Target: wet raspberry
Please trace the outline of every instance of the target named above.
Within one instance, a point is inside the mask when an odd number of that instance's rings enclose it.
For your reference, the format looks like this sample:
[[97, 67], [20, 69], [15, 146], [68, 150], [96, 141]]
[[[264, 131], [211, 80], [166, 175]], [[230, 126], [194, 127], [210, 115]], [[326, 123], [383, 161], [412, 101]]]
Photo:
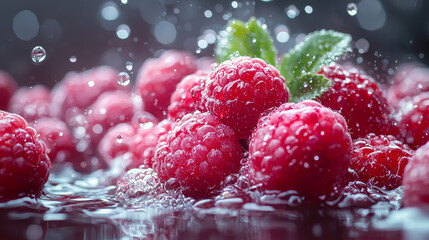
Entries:
[[40, 118], [50, 116], [50, 111], [51, 97], [49, 89], [42, 85], [38, 85], [33, 87], [23, 87], [18, 89], [13, 96], [10, 101], [8, 111], [18, 114], [25, 118], [29, 122], [33, 122]]
[[183, 194], [196, 198], [207, 197], [208, 194], [219, 188], [221, 183], [229, 174], [237, 172], [240, 167], [241, 151], [241, 147], [235, 137], [234, 132], [230, 127], [219, 122], [217, 118], [208, 113], [195, 113], [186, 115], [182, 118], [168, 135], [166, 141], [158, 143], [155, 155], [154, 168], [160, 178], [166, 181], [172, 178], [176, 178], [183, 189]]
[[167, 109], [170, 103], [170, 98], [175, 89], [177, 84], [186, 76], [195, 72], [197, 69], [196, 59], [190, 53], [174, 50], [164, 52], [159, 58], [147, 60], [139, 71], [139, 74], [136, 86], [137, 94], [141, 96], [144, 104], [144, 110], [152, 114], [159, 119], [163, 119], [166, 117]]
[[153, 163], [153, 159], [158, 141], [165, 141], [168, 133], [175, 125], [175, 122], [165, 119], [157, 124], [148, 125], [138, 128], [137, 132], [131, 147], [132, 152], [133, 156], [133, 162], [131, 167], [137, 167], [143, 164], [148, 167], [152, 167]]
[[316, 99], [323, 105], [339, 112], [346, 119], [350, 133], [353, 139], [364, 136], [369, 133], [382, 134], [389, 134], [392, 127], [392, 123], [389, 116], [390, 112], [385, 99], [375, 81], [368, 76], [350, 67], [346, 68], [337, 64], [333, 64], [325, 67], [318, 73], [323, 75], [332, 81], [334, 85]]
[[117, 186], [116, 195], [119, 200], [125, 202], [129, 199], [142, 197], [145, 196], [149, 197], [153, 197], [161, 193], [165, 192], [163, 185], [155, 172], [150, 168], [145, 168], [135, 168], [130, 170], [118, 181]]
[[74, 109], [82, 113], [104, 92], [116, 90], [122, 90], [129, 89], [129, 87], [123, 86], [118, 83], [117, 77], [119, 73], [118, 71], [110, 67], [105, 66], [101, 66], [79, 73], [68, 73], [61, 82], [55, 86], [52, 92], [52, 100], [51, 109], [52, 115], [66, 121], [70, 117], [68, 113]]
[[0, 70], [0, 110], [7, 110], [9, 104], [10, 98], [11, 98], [18, 87], [14, 79], [7, 72]]
[[100, 156], [101, 156], [102, 160], [109, 164], [114, 158], [118, 157], [130, 152], [130, 149], [136, 134], [136, 130], [134, 126], [130, 124], [126, 123], [121, 123], [109, 129], [100, 142], [97, 149]]
[[279, 108], [260, 120], [257, 129], [253, 132], [249, 148], [249, 173], [252, 180], [256, 183], [261, 183], [269, 189], [284, 191], [285, 190], [294, 190], [303, 195], [311, 198], [328, 194], [340, 185], [342, 178], [346, 173], [350, 163], [351, 138], [344, 119], [341, 115], [325, 107], [314, 101], [308, 100], [296, 104], [292, 103], [283, 104]]
[[33, 128], [29, 127], [27, 123], [21, 116], [2, 111], [0, 111], [0, 200], [6, 200], [12, 198], [16, 198], [29, 195], [39, 196], [49, 175], [50, 161], [46, 151], [46, 145], [38, 138], [37, 133]]
[[211, 72], [205, 86], [202, 97], [206, 110], [220, 119], [222, 123], [226, 124], [232, 127], [239, 139], [244, 139], [249, 137], [252, 131], [256, 126], [258, 119], [263, 112], [270, 108], [278, 106], [288, 101], [289, 93], [285, 84], [285, 80], [273, 66], [267, 64], [261, 59], [246, 57], [238, 57], [224, 62], [217, 67], [215, 71]]
[[207, 78], [207, 73], [205, 72], [198, 71], [195, 73], [187, 76], [177, 85], [176, 89], [171, 96], [170, 103], [169, 108], [168, 106], [169, 117], [174, 120], [180, 119], [186, 114], [195, 112], [197, 110], [202, 110], [201, 103], [201, 93], [203, 89], [204, 84]]
[[381, 135], [369, 134], [364, 138], [360, 138], [353, 141], [352, 150], [352, 159], [351, 168], [357, 173], [359, 180], [389, 190], [399, 187], [402, 183], [403, 172], [413, 153], [413, 151], [407, 145], [402, 143], [394, 137], [390, 135]]
[[425, 144], [416, 150], [415, 154], [410, 161], [404, 172], [404, 194], [403, 201], [405, 206], [414, 206], [429, 205], [429, 143]]
[[66, 124], [62, 121], [58, 119], [54, 118], [41, 118], [34, 123], [34, 127], [40, 135], [39, 137], [46, 145], [47, 149], [47, 153], [51, 161], [54, 165], [61, 162], [72, 162], [76, 160], [79, 156], [76, 150], [75, 141]]

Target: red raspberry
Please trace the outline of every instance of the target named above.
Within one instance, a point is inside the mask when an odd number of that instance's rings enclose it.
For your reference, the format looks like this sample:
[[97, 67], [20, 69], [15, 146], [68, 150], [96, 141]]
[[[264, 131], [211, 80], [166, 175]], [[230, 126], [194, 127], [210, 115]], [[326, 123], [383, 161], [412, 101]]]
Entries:
[[238, 57], [221, 63], [215, 71], [211, 72], [205, 86], [202, 99], [206, 109], [208, 111], [220, 119], [222, 123], [226, 124], [232, 127], [239, 139], [244, 139], [249, 137], [252, 131], [256, 126], [258, 119], [263, 112], [270, 108], [278, 106], [288, 101], [289, 93], [285, 84], [285, 80], [273, 66], [267, 64], [261, 59], [246, 57]]
[[14, 79], [7, 72], [0, 70], [0, 110], [7, 110], [10, 99], [11, 98], [18, 87]]
[[170, 103], [170, 97], [179, 82], [186, 76], [193, 73], [197, 70], [196, 59], [190, 53], [175, 50], [171, 50], [163, 53], [159, 58], [147, 60], [140, 69], [138, 79], [136, 84], [137, 92], [142, 98], [144, 105], [144, 110], [152, 114], [157, 118], [162, 119], [166, 117], [167, 109]]
[[202, 110], [201, 103], [201, 93], [208, 74], [206, 72], [198, 71], [195, 73], [187, 76], [177, 85], [176, 89], [171, 96], [170, 103], [169, 108], [168, 106], [169, 117], [174, 120], [180, 119], [186, 114], [195, 112], [197, 110]]
[[101, 157], [105, 162], [109, 164], [112, 160], [112, 159], [130, 152], [131, 146], [133, 142], [134, 138], [136, 134], [136, 130], [134, 126], [130, 124], [126, 123], [121, 123], [109, 129], [105, 136], [102, 139], [98, 145], [98, 152]]
[[[429, 91], [429, 70], [428, 68], [407, 66], [406, 69], [401, 68], [396, 71], [398, 72], [394, 77], [395, 81], [393, 85], [388, 88], [387, 95], [387, 99], [390, 105], [396, 108], [399, 106], [399, 102], [403, 99], [407, 97], [412, 97], [417, 95], [420, 93]], [[406, 75], [401, 73], [406, 70]]]
[[23, 87], [18, 89], [13, 96], [10, 101], [8, 111], [18, 114], [25, 118], [28, 122], [32, 122], [37, 120], [43, 117], [50, 117], [50, 111], [51, 97], [49, 89], [42, 85], [38, 85], [33, 87]]
[[155, 125], [147, 125], [138, 129], [135, 138], [131, 147], [132, 152], [133, 156], [133, 162], [132, 167], [137, 167], [141, 165], [144, 165], [148, 167], [152, 167], [153, 163], [153, 157], [154, 157], [157, 144], [160, 141], [166, 141], [167, 134], [174, 127], [176, 123], [168, 119], [164, 119], [164, 120]]
[[124, 123], [131, 122], [134, 112], [134, 108], [131, 93], [128, 91], [123, 91], [119, 90], [119, 91], [106, 92], [100, 95], [94, 104], [90, 106], [91, 112], [87, 115], [88, 123], [88, 132], [91, 137], [91, 142], [95, 145], [97, 145], [106, 132], [112, 127], [120, 123]]
[[168, 134], [166, 141], [158, 143], [155, 155], [154, 169], [160, 178], [166, 181], [172, 178], [176, 178], [179, 183], [183, 188], [183, 193], [194, 198], [205, 197], [212, 192], [220, 187], [221, 182], [230, 174], [238, 171], [240, 167], [241, 153], [241, 147], [235, 137], [234, 132], [229, 126], [223, 124], [214, 116], [208, 113], [197, 113], [185, 115]]
[[52, 90], [52, 103], [51, 107], [52, 115], [63, 120], [69, 118], [68, 114], [74, 107], [80, 112], [82, 112], [92, 104], [103, 92], [115, 90], [122, 90], [129, 89], [129, 87], [123, 86], [118, 83], [117, 77], [119, 73], [118, 71], [110, 67], [104, 66], [100, 66], [81, 73], [68, 73], [60, 83]]
[[75, 161], [79, 157], [77, 153], [75, 143], [72, 135], [64, 122], [58, 119], [54, 118], [41, 118], [34, 123], [34, 127], [40, 135], [40, 139], [46, 144], [47, 148], [47, 152], [50, 159], [52, 163], [67, 162], [65, 161], [71, 162]]
[[49, 175], [50, 161], [46, 151], [46, 145], [38, 138], [37, 133], [33, 128], [29, 127], [27, 123], [21, 116], [2, 111], [0, 111], [0, 200], [4, 200], [14, 198], [30, 195], [39, 196], [45, 183], [48, 179]]
[[264, 184], [268, 189], [279, 190], [294, 190], [305, 196], [314, 197], [331, 193], [341, 182], [341, 178], [345, 175], [350, 164], [351, 138], [344, 119], [341, 115], [325, 107], [314, 101], [308, 100], [296, 104], [292, 103], [283, 104], [279, 108], [260, 120], [257, 129], [253, 132], [249, 147], [250, 168], [249, 173], [254, 182]]
[[357, 174], [360, 180], [367, 183], [370, 183], [379, 187], [384, 187], [389, 190], [399, 187], [402, 183], [403, 172], [413, 153], [413, 151], [407, 145], [400, 142], [394, 137], [390, 135], [381, 135], [369, 134], [364, 138], [360, 138], [353, 141], [352, 150], [352, 160], [351, 167]]
[[422, 146], [416, 151], [414, 156], [411, 158], [410, 162], [405, 169], [404, 174], [404, 194], [403, 201], [405, 206], [414, 206], [429, 205], [429, 143], [427, 143]]
[[400, 137], [402, 138], [404, 142], [408, 144], [411, 148], [416, 149], [424, 144], [429, 141], [429, 92], [424, 92], [409, 99], [405, 99], [399, 103], [399, 112], [398, 116], [399, 120]]
[[386, 104], [386, 101], [374, 80], [355, 69], [348, 67], [346, 70], [343, 66], [336, 64], [332, 64], [323, 68], [318, 74], [323, 75], [332, 81], [334, 85], [331, 87], [319, 97], [316, 99], [323, 105], [339, 112], [347, 121], [350, 133], [353, 139], [364, 136], [369, 133], [374, 133], [378, 135], [390, 133], [392, 126], [389, 116], [390, 111]]

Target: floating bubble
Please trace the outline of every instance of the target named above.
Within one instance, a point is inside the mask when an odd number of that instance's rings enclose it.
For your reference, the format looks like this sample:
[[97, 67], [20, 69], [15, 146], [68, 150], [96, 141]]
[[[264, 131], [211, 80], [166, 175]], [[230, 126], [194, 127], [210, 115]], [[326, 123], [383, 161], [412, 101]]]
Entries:
[[33, 62], [38, 63], [43, 62], [46, 57], [46, 53], [45, 49], [41, 46], [38, 46], [34, 47], [31, 53], [31, 57], [33, 61]]
[[121, 0], [122, 5], [123, 4], [127, 4], [128, 2], [128, 0]]
[[119, 25], [116, 31], [117, 37], [121, 39], [127, 39], [129, 37], [130, 33], [131, 30], [130, 30], [129, 26], [125, 24], [120, 24], [122, 25]]
[[123, 136], [119, 134], [120, 135], [117, 135], [116, 139], [117, 143], [122, 143], [123, 141]]
[[71, 56], [69, 59], [70, 62], [75, 63], [77, 60], [76, 56]]
[[213, 14], [212, 15], [212, 11], [208, 10], [207, 9], [204, 13], [205, 17], [207, 18], [211, 18]]
[[231, 5], [233, 8], [237, 8], [238, 6], [238, 2], [237, 1], [233, 1], [232, 0]]
[[101, 15], [104, 20], [111, 21], [116, 20], [119, 16], [119, 9], [118, 11], [117, 6], [114, 2], [110, 1], [106, 3], [101, 10]]
[[304, 8], [304, 9], [307, 14], [311, 14], [313, 11], [313, 10], [312, 6], [308, 5]]
[[36, 37], [39, 31], [39, 23], [36, 15], [31, 11], [27, 10], [24, 10], [20, 12], [14, 17], [12, 27], [14, 32], [19, 39], [26, 41], [28, 41]]
[[288, 17], [292, 19], [293, 19], [299, 15], [299, 11], [298, 9], [295, 5], [291, 5], [285, 10]]
[[129, 61], [128, 60], [125, 64], [126, 66], [126, 68], [129, 72], [130, 71], [133, 69], [133, 63]]
[[176, 28], [171, 22], [163, 20], [158, 23], [157, 23], [154, 29], [154, 35], [158, 42], [165, 45], [173, 43], [176, 38], [177, 32]]
[[123, 86], [125, 86], [129, 85], [130, 81], [130, 78], [128, 73], [124, 72], [120, 72], [118, 75], [117, 80], [118, 78], [118, 83]]
[[347, 11], [350, 16], [353, 16], [357, 14], [357, 11], [358, 9], [355, 3], [349, 3], [347, 6]]

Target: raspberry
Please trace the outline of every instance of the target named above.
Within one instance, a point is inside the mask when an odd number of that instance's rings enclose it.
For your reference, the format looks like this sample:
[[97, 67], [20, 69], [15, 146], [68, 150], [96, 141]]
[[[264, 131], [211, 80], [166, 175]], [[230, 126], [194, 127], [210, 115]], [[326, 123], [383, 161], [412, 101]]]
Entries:
[[398, 125], [400, 130], [400, 136], [404, 142], [408, 144], [411, 148], [416, 149], [424, 144], [429, 141], [429, 92], [426, 92], [418, 94], [410, 99], [405, 99], [399, 103], [399, 116], [398, 114], [399, 121]]
[[126, 123], [121, 123], [109, 129], [102, 139], [98, 145], [98, 152], [101, 157], [105, 162], [109, 164], [113, 159], [126, 153], [130, 152], [131, 145], [133, 141], [136, 134], [136, 128], [130, 124]]
[[429, 143], [426, 144], [417, 149], [414, 156], [411, 158], [410, 162], [405, 169], [404, 174], [404, 194], [403, 201], [405, 206], [416, 206], [425, 205], [429, 204]]
[[8, 111], [18, 114], [25, 118], [29, 122], [33, 122], [40, 118], [50, 116], [50, 111], [51, 97], [49, 89], [42, 85], [38, 85], [33, 87], [23, 87], [18, 89], [13, 96], [10, 101]]
[[239, 139], [244, 139], [249, 137], [251, 132], [256, 126], [259, 116], [265, 111], [270, 108], [278, 106], [288, 101], [289, 93], [285, 84], [285, 80], [273, 66], [267, 64], [261, 59], [246, 57], [238, 57], [221, 63], [215, 71], [211, 72], [205, 86], [202, 99], [206, 109], [208, 111], [220, 119], [222, 123], [226, 124], [232, 127]]
[[325, 67], [317, 74], [322, 74], [333, 82], [333, 86], [331, 87], [319, 97], [316, 99], [323, 105], [339, 112], [346, 119], [352, 139], [363, 137], [369, 133], [374, 133], [378, 135], [383, 134], [388, 134], [392, 127], [392, 124], [389, 117], [390, 111], [387, 106], [386, 101], [374, 80], [357, 70], [350, 67], [346, 68], [337, 64], [333, 64]]
[[50, 159], [52, 163], [67, 162], [65, 161], [73, 162], [79, 157], [76, 150], [74, 140], [66, 124], [62, 121], [58, 119], [54, 118], [41, 118], [34, 123], [34, 127], [40, 135], [40, 139], [46, 144], [47, 148], [47, 152]]
[[144, 127], [138, 129], [136, 136], [132, 144], [131, 148], [133, 156], [133, 162], [132, 167], [137, 167], [141, 165], [144, 165], [148, 167], [152, 167], [153, 163], [153, 159], [158, 141], [165, 141], [168, 133], [175, 126], [175, 122], [171, 121], [165, 118], [164, 120], [155, 125], [148, 125]]
[[201, 93], [203, 89], [204, 83], [207, 77], [207, 73], [199, 71], [195, 73], [187, 76], [177, 85], [176, 89], [171, 96], [170, 103], [169, 108], [168, 106], [169, 117], [174, 120], [181, 119], [185, 114], [192, 113], [197, 110], [202, 110], [201, 103]]
[[360, 138], [353, 141], [352, 150], [352, 160], [351, 167], [357, 174], [360, 180], [367, 183], [370, 183], [379, 187], [384, 187], [389, 190], [399, 187], [402, 183], [403, 172], [413, 153], [413, 151], [407, 145], [402, 143], [394, 137], [390, 135], [381, 135], [369, 134], [364, 138]]
[[[417, 95], [420, 93], [429, 91], [429, 69], [421, 67], [414, 66], [413, 69], [411, 66], [407, 66], [406, 69], [401, 68], [397, 70], [398, 73], [394, 75], [395, 80], [394, 84], [388, 88], [387, 97], [388, 103], [396, 108], [399, 106], [399, 102], [403, 99], [407, 97], [412, 97]], [[406, 71], [405, 75], [400, 72]]]
[[68, 114], [74, 107], [80, 112], [82, 112], [92, 104], [103, 92], [115, 90], [122, 90], [129, 89], [129, 87], [123, 86], [118, 83], [117, 77], [119, 72], [110, 67], [104, 66], [100, 66], [81, 73], [68, 73], [60, 83], [52, 90], [52, 102], [51, 107], [52, 115], [63, 120], [69, 118]]
[[0, 110], [7, 110], [10, 99], [11, 98], [18, 87], [14, 79], [7, 72], [0, 70]]
[[157, 146], [154, 159], [154, 169], [160, 178], [166, 181], [175, 177], [183, 189], [183, 194], [196, 198], [205, 197], [218, 188], [227, 175], [237, 172], [240, 168], [241, 152], [241, 147], [235, 137], [234, 132], [229, 126], [223, 124], [214, 116], [208, 113], [195, 113], [184, 116], [168, 134], [165, 142], [161, 141]]
[[138, 79], [136, 85], [137, 92], [142, 98], [144, 105], [144, 110], [152, 114], [159, 119], [164, 119], [170, 102], [170, 97], [179, 82], [186, 76], [195, 72], [197, 69], [196, 59], [190, 53], [175, 50], [171, 50], [163, 53], [159, 58], [147, 60], [140, 69]]
[[99, 97], [93, 105], [91, 105], [91, 113], [87, 115], [88, 123], [88, 132], [91, 137], [91, 142], [96, 145], [101, 139], [108, 130], [110, 128], [120, 123], [131, 122], [134, 112], [134, 108], [131, 93], [127, 91], [117, 90], [119, 91], [106, 92], [100, 95]]
[[283, 104], [276, 110], [261, 119], [252, 135], [249, 147], [249, 174], [254, 183], [261, 183], [269, 189], [276, 190], [294, 190], [305, 196], [314, 197], [331, 193], [341, 182], [341, 178], [345, 175], [350, 164], [351, 138], [344, 119], [341, 115], [311, 100], [307, 100], [296, 104], [292, 103]]
[[48, 179], [49, 175], [50, 161], [46, 151], [46, 145], [38, 138], [37, 133], [33, 128], [29, 127], [27, 123], [21, 116], [2, 111], [0, 111], [0, 200], [5, 200], [30, 195], [39, 196], [45, 183]]

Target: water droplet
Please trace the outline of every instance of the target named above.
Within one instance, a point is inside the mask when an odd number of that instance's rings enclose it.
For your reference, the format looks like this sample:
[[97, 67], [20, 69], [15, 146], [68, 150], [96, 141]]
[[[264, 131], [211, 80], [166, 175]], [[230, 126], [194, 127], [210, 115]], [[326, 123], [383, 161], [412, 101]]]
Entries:
[[213, 63], [210, 67], [211, 71], [215, 71], [219, 65], [218, 63]]
[[291, 5], [284, 11], [286, 11], [286, 15], [290, 18], [293, 19], [298, 16], [300, 11], [298, 9], [295, 5]]
[[33, 62], [38, 63], [43, 62], [46, 57], [46, 52], [44, 48], [40, 46], [35, 46], [37, 47], [34, 47], [31, 53], [31, 55]]
[[121, 72], [120, 74], [119, 72], [117, 79], [118, 79], [118, 83], [123, 86], [125, 86], [129, 85], [130, 81], [130, 79], [129, 74], [125, 72]]
[[233, 8], [237, 8], [238, 6], [238, 2], [237, 1], [233, 1], [232, 3], [231, 1], [231, 5]]
[[312, 6], [308, 5], [304, 8], [304, 9], [307, 14], [311, 14], [313, 11], [313, 10]]
[[347, 6], [347, 11], [350, 16], [353, 16], [357, 14], [357, 9], [358, 11], [356, 4], [354, 3], [349, 3]]
[[127, 61], [126, 64], [126, 68], [129, 72], [130, 71], [133, 69], [133, 63], [129, 61]]
[[127, 4], [128, 2], [128, 0], [121, 0], [122, 5], [123, 4]]
[[70, 62], [75, 63], [77, 60], [76, 56], [71, 56], [69, 59]]
[[119, 25], [116, 31], [117, 37], [120, 39], [127, 39], [129, 37], [131, 29], [130, 29], [128, 25], [124, 24], [120, 24], [122, 25]]
[[123, 136], [119, 134], [118, 136], [117, 134], [116, 140], [118, 143], [122, 143], [123, 141]]

